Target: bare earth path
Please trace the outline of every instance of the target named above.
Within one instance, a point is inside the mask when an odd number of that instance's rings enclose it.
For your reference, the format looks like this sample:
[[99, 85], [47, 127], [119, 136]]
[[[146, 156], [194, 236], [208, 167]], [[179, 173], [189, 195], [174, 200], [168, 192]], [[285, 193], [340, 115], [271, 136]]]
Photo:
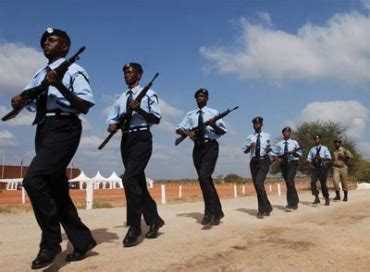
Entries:
[[[312, 197], [309, 193], [300, 194], [301, 202], [298, 210], [293, 212], [284, 212], [285, 197], [272, 196], [270, 200], [275, 210], [270, 217], [260, 220], [255, 218], [256, 202], [255, 197], [222, 200], [225, 216], [221, 225], [206, 230], [199, 223], [202, 217], [203, 206], [202, 202], [180, 204], [160, 205], [159, 210], [167, 224], [161, 229], [162, 234], [155, 240], [144, 239], [138, 246], [131, 248], [123, 248], [121, 242], [126, 229], [123, 225], [125, 214], [123, 208], [79, 210], [79, 214], [85, 223], [92, 229], [98, 245], [85, 260], [74, 263], [64, 263], [65, 255], [73, 249], [66, 239], [62, 243], [63, 251], [46, 271], [217, 271], [370, 271], [370, 190], [350, 192], [348, 203], [332, 201], [329, 207], [321, 205], [314, 207], [310, 204]], [[19, 214], [0, 214], [0, 271], [30, 271], [30, 264], [36, 254], [40, 233], [32, 213], [23, 213]]]

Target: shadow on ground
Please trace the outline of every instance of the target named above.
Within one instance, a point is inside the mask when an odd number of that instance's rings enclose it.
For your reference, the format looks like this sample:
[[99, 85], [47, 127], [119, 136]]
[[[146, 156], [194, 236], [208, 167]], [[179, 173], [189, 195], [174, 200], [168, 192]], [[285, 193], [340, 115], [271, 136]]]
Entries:
[[257, 215], [257, 211], [255, 209], [239, 208], [238, 209], [234, 209], [237, 211], [249, 214], [251, 216], [255, 217]]
[[199, 212], [192, 212], [188, 213], [182, 213], [176, 214], [176, 216], [181, 217], [187, 217], [192, 218], [196, 220], [196, 223], [201, 224], [204, 214]]
[[[67, 249], [57, 256], [57, 257], [51, 265], [42, 271], [50, 272], [54, 271], [58, 271], [63, 267], [69, 264], [69, 263], [65, 261], [66, 256], [72, 252], [73, 252], [73, 248], [72, 244], [68, 241], [67, 244]], [[101, 228], [99, 229], [91, 230], [93, 236], [97, 243], [99, 248], [99, 244], [106, 243], [110, 243], [119, 238], [116, 233], [109, 232], [108, 233], [107, 228]], [[95, 256], [100, 254], [94, 251], [91, 251], [87, 253], [86, 258], [89, 258]], [[62, 238], [63, 240], [67, 240], [67, 236], [63, 233]]]

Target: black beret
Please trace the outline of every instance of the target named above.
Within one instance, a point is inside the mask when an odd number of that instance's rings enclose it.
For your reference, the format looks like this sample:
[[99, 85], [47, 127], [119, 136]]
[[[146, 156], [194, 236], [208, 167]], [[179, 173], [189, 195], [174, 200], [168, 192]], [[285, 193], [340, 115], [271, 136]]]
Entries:
[[199, 94], [203, 94], [208, 97], [208, 90], [204, 88], [201, 88], [197, 90], [194, 95], [195, 99]]
[[318, 134], [314, 136], [314, 140], [318, 138], [321, 139], [321, 135]]
[[342, 141], [340, 139], [336, 139], [335, 141], [334, 139], [334, 143], [340, 143], [341, 145]]
[[143, 74], [143, 70], [141, 65], [138, 63], [130, 62], [132, 63], [128, 63], [123, 66], [122, 70], [124, 71], [124, 70], [129, 68], [130, 67], [131, 67], [137, 71], [141, 74]]
[[263, 123], [263, 118], [261, 116], [257, 116], [253, 118], [252, 121], [253, 123], [258, 122]]
[[283, 132], [287, 131], [291, 132], [291, 128], [289, 127], [285, 127], [282, 129], [282, 133], [285, 133]]
[[68, 35], [65, 31], [58, 29], [54, 29], [50, 27], [46, 29], [46, 30], [43, 34], [41, 38], [40, 43], [40, 44], [42, 48], [45, 41], [48, 36], [55, 35], [64, 38], [67, 42], [69, 47], [71, 45], [71, 41]]

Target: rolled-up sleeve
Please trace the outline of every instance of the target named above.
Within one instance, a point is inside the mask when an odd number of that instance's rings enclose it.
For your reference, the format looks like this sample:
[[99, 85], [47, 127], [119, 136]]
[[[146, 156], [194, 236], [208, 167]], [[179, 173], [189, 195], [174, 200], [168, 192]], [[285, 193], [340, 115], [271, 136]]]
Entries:
[[313, 157], [314, 157], [313, 152], [316, 152], [311, 148], [307, 156], [307, 161], [312, 161]]
[[89, 79], [88, 75], [86, 71], [81, 71], [79, 72], [74, 74], [72, 78], [73, 84], [73, 89], [75, 94], [80, 98], [89, 103], [90, 107], [92, 107], [95, 103], [95, 102], [92, 91], [90, 85], [88, 81]]
[[218, 119], [220, 120], [217, 120], [215, 124], [216, 124], [216, 126], [223, 130], [226, 134], [227, 130], [224, 120], [223, 122], [223, 119]]

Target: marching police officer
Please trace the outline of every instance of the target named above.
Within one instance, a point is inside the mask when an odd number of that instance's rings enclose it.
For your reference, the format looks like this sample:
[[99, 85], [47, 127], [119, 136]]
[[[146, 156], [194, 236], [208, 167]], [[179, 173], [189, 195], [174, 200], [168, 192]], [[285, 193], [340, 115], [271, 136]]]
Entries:
[[287, 203], [286, 210], [296, 210], [298, 207], [299, 199], [295, 185], [295, 181], [294, 179], [297, 171], [299, 159], [302, 155], [301, 149], [297, 141], [290, 138], [291, 134], [291, 127], [285, 127], [282, 131], [283, 136], [283, 140], [279, 141], [273, 148], [273, 154], [277, 156], [280, 159], [281, 171], [286, 184], [287, 190]]
[[127, 206], [127, 223], [129, 229], [123, 241], [123, 246], [128, 247], [138, 245], [138, 238], [141, 233], [141, 215], [143, 214], [146, 224], [149, 225], [149, 230], [146, 234], [146, 238], [153, 239], [157, 237], [159, 228], [163, 226], [164, 222], [158, 214], [156, 203], [151, 197], [147, 188], [146, 177], [144, 171], [151, 156], [152, 152], [152, 135], [149, 128], [154, 124], [159, 124], [161, 115], [158, 103], [158, 98], [156, 94], [153, 90], [149, 89], [144, 97], [140, 102], [135, 99], [143, 89], [140, 85], [140, 80], [144, 71], [139, 63], [127, 63], [123, 68], [123, 73], [128, 90], [122, 93], [114, 103], [110, 114], [107, 120], [109, 124], [107, 129], [109, 133], [118, 131], [118, 122], [120, 115], [126, 112], [130, 106], [133, 110], [127, 131], [122, 132], [121, 147], [121, 156], [125, 167], [125, 171], [122, 177], [126, 198]]
[[310, 164], [311, 172], [311, 188], [312, 194], [315, 198], [312, 204], [316, 204], [320, 203], [319, 194], [316, 184], [318, 179], [320, 181], [322, 193], [325, 199], [325, 204], [326, 206], [330, 205], [329, 194], [327, 184], [328, 167], [331, 159], [331, 155], [327, 147], [321, 144], [321, 135], [315, 135], [314, 140], [315, 142], [315, 146], [311, 148], [308, 154], [307, 160]]
[[[212, 119], [218, 114], [217, 110], [207, 107], [209, 97], [209, 93], [207, 89], [201, 88], [196, 91], [194, 96], [198, 107], [198, 109], [188, 112], [177, 128], [176, 133], [183, 136], [189, 136], [194, 142], [193, 155], [193, 162], [197, 172], [199, 181], [203, 196], [205, 207], [204, 216], [202, 220], [202, 225], [218, 225], [224, 216], [219, 198], [212, 177], [218, 157], [219, 147], [217, 139], [227, 131], [224, 123], [222, 119], [217, 120], [216, 122]], [[210, 122], [208, 126], [203, 125], [206, 121]], [[191, 130], [196, 127], [200, 128], [196, 131]]]
[[269, 170], [270, 164], [269, 152], [272, 150], [270, 143], [270, 136], [268, 133], [262, 132], [263, 118], [259, 116], [252, 119], [253, 126], [255, 133], [248, 135], [247, 140], [243, 146], [244, 154], [250, 153], [251, 158], [250, 163], [250, 169], [252, 176], [254, 186], [257, 194], [258, 204], [258, 209], [257, 218], [264, 218], [264, 216], [269, 216], [273, 209], [270, 203], [265, 190], [264, 183], [266, 177]]
[[[39, 253], [32, 263], [32, 269], [38, 269], [49, 265], [61, 251], [60, 243], [62, 240], [60, 226], [61, 224], [74, 248], [73, 252], [66, 257], [66, 261], [77, 261], [83, 259], [88, 251], [95, 247], [96, 243], [91, 234], [90, 230], [81, 222], [76, 209], [69, 195], [69, 189], [66, 168], [77, 150], [80, 140], [82, 127], [78, 115], [82, 113], [86, 114], [94, 103], [92, 92], [88, 80], [88, 75], [82, 67], [74, 63], [70, 65], [64, 76], [60, 76], [53, 70], [65, 61], [65, 57], [70, 48], [71, 41], [67, 33], [61, 30], [49, 28], [42, 35], [40, 43], [45, 56], [48, 60], [48, 65], [38, 70], [25, 89], [38, 86], [45, 78], [50, 85], [36, 101], [32, 101], [26, 106], [32, 111], [37, 110], [34, 124], [37, 124], [35, 142], [36, 154], [31, 163], [22, 184], [29, 195], [37, 221], [42, 231]], [[12, 99], [12, 106], [16, 108], [25, 104], [25, 100], [21, 96], [17, 96]]]

